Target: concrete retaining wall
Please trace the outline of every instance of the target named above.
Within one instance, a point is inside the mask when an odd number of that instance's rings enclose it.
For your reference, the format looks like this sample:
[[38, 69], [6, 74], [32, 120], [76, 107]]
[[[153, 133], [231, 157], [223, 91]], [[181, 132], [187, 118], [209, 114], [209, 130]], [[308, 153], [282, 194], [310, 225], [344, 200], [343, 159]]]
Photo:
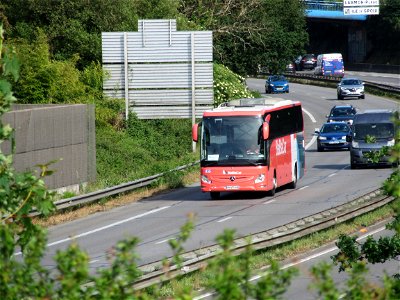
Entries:
[[400, 75], [400, 65], [394, 65], [378, 64], [358, 63], [347, 63], [344, 68], [350, 71], [369, 72], [383, 73], [398, 74]]
[[[94, 105], [76, 104], [72, 105], [14, 105], [11, 111], [5, 114], [2, 119], [3, 123], [11, 125], [15, 130], [14, 135], [15, 141], [14, 167], [18, 172], [27, 171], [40, 171], [36, 165], [49, 163], [50, 161], [57, 161], [48, 168], [56, 172], [50, 176], [45, 178], [45, 182], [50, 189], [58, 189], [62, 188], [75, 189], [85, 183], [95, 180], [96, 171], [95, 122]], [[11, 153], [11, 144], [9, 140], [0, 145], [2, 151], [7, 154]]]

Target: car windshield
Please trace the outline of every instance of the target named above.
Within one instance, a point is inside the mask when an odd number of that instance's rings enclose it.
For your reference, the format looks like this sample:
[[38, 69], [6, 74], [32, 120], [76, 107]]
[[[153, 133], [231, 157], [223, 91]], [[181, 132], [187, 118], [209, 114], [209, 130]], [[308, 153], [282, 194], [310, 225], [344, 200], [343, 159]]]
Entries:
[[271, 77], [271, 81], [284, 81], [286, 80], [284, 76], [280, 75], [276, 75]]
[[365, 139], [368, 136], [372, 136], [376, 138], [381, 138], [385, 139], [394, 137], [394, 125], [391, 123], [372, 123], [370, 124], [357, 124], [356, 123], [354, 133], [355, 131], [355, 138], [361, 140]]
[[360, 80], [356, 79], [347, 79], [349, 80], [344, 80], [342, 81], [342, 85], [360, 85], [363, 83]]
[[321, 132], [322, 133], [346, 133], [350, 131], [350, 130], [349, 126], [344, 123], [342, 124], [327, 124], [322, 127]]
[[333, 117], [351, 116], [355, 115], [355, 110], [353, 108], [349, 107], [347, 108], [339, 108], [332, 110], [331, 115]]

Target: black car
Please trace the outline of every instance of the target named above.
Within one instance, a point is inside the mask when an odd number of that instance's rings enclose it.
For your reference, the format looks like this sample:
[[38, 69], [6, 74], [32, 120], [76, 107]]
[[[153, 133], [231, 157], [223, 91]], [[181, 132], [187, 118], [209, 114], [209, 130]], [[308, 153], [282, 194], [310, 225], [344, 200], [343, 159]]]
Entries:
[[357, 112], [356, 108], [354, 106], [350, 105], [335, 105], [327, 116], [327, 122], [344, 122], [351, 125], [353, 121], [354, 117]]
[[306, 69], [310, 69], [311, 70], [315, 68], [317, 63], [317, 59], [315, 55], [313, 54], [305, 54], [300, 61], [299, 69], [302, 70]]

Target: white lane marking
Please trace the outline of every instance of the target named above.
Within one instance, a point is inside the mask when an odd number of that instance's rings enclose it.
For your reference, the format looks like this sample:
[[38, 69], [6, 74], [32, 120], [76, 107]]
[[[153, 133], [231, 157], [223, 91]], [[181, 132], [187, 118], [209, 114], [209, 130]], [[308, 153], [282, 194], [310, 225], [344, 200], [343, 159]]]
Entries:
[[170, 239], [166, 239], [161, 241], [156, 242], [155, 244], [160, 244], [165, 243], [175, 238], [168, 238]]
[[316, 141], [317, 137], [315, 136], [313, 136], [309, 143], [305, 146], [305, 150], [308, 150], [308, 147], [309, 149], [311, 145]]
[[[305, 150], [309, 150], [307, 149], [316, 141], [317, 137], [315, 134], [310, 141], [305, 147]], [[315, 128], [315, 132], [317, 130], [319, 130], [319, 128]]]
[[193, 298], [193, 300], [200, 300], [205, 298], [210, 297], [216, 294], [216, 292], [208, 292], [210, 293], [206, 293], [204, 294]]
[[96, 260], [92, 260], [88, 263], [90, 264], [95, 263], [101, 261], [98, 259], [94, 259]]
[[268, 204], [272, 203], [276, 201], [275, 199], [271, 199], [273, 200], [269, 200], [263, 203], [264, 204]]
[[334, 173], [333, 173], [331, 174], [327, 177], [332, 177], [338, 174]]
[[77, 235], [72, 237], [71, 237], [51, 243], [47, 244], [48, 247], [52, 246], [68, 241], [82, 237], [111, 228], [131, 221], [151, 214], [161, 211], [170, 207], [171, 206], [166, 206], [156, 209], [152, 210], [142, 214], [138, 215], [116, 222], [112, 223], [108, 225], [97, 228]]
[[226, 221], [232, 218], [233, 217], [227, 217], [223, 219], [216, 221], [219, 223]]
[[297, 190], [302, 190], [308, 188], [309, 186], [308, 185], [303, 187], [302, 187]]
[[[128, 218], [117, 222], [88, 231], [77, 235], [60, 240], [47, 244], [47, 247], [49, 247], [66, 242], [72, 240], [82, 237], [111, 228], [131, 221], [151, 214], [161, 211], [170, 207], [171, 206], [166, 206], [156, 209], [152, 210], [145, 213]], [[23, 253], [19, 252], [14, 254], [15, 256], [20, 255]]]
[[302, 109], [309, 117], [313, 123], [316, 123], [316, 120], [312, 114], [305, 109], [303, 107]]

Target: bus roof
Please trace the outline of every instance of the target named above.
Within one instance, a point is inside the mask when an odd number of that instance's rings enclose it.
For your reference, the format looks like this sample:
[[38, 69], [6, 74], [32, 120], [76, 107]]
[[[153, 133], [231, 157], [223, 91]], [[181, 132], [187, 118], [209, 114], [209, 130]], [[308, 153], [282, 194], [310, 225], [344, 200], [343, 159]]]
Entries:
[[215, 109], [205, 111], [203, 115], [204, 117], [209, 116], [225, 116], [236, 115], [234, 116], [245, 115], [249, 116], [252, 115], [262, 115], [269, 111], [277, 110], [283, 107], [297, 106], [301, 105], [299, 101], [287, 100], [280, 98], [247, 98], [243, 99], [236, 99], [229, 102], [223, 103]]

